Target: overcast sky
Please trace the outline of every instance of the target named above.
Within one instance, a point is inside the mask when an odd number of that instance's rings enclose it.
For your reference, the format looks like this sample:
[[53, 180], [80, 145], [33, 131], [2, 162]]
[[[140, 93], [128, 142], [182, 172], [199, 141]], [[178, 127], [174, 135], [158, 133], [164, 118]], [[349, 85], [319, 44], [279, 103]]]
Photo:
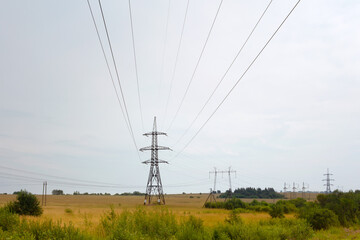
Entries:
[[[206, 108], [186, 135], [179, 141], [223, 75], [267, 5], [269, 1], [250, 1], [224, 0], [189, 90], [176, 118], [171, 124], [194, 70], [218, 7], [221, 0], [190, 0], [177, 65], [174, 69], [187, 0], [170, 0], [169, 17], [167, 22], [169, 0], [131, 0], [140, 96], [144, 128], [141, 121], [132, 43], [128, 1], [103, 0], [102, 4], [137, 147], [150, 146], [152, 140], [141, 135], [152, 130], [153, 118], [157, 115], [158, 129], [168, 133], [168, 137], [160, 136], [158, 144], [171, 147], [174, 152], [160, 152], [160, 158], [170, 163], [159, 166], [165, 193], [208, 192], [213, 185], [214, 175], [209, 175], [209, 171], [232, 169], [237, 171], [232, 177], [233, 187], [272, 187], [279, 191], [286, 184], [309, 185], [311, 191], [324, 191], [323, 175], [328, 167], [335, 178], [333, 189], [360, 189], [360, 148], [360, 2], [355, 0], [342, 1], [330, 0], [302, 0], [290, 17], [224, 103], [184, 151], [177, 155], [208, 118], [264, 45], [297, 1], [291, 0], [274, 0], [259, 25]], [[67, 194], [77, 190], [81, 192], [110, 192], [145, 191], [149, 167], [140, 162], [150, 158], [150, 152], [141, 153], [139, 158], [116, 97], [86, 1], [4, 0], [0, 12], [0, 192], [11, 192], [25, 188], [35, 193], [42, 192], [42, 181], [48, 181], [48, 190], [63, 189]], [[90, 0], [113, 75], [115, 76], [98, 2]], [[219, 174], [216, 188], [224, 191], [229, 187], [227, 175]], [[166, 105], [174, 72], [174, 78], [167, 111]]]

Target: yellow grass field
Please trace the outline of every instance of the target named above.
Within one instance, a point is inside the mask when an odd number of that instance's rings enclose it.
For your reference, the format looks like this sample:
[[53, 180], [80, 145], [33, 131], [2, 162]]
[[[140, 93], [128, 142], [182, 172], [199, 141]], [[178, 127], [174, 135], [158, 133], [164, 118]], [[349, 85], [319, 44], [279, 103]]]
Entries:
[[[144, 196], [116, 196], [94, 195], [47, 195], [47, 206], [43, 206], [44, 212], [40, 218], [45, 219], [60, 220], [64, 223], [72, 222], [76, 226], [80, 228], [90, 224], [97, 224], [104, 212], [109, 211], [111, 206], [118, 212], [135, 209], [143, 204]], [[204, 225], [211, 226], [224, 221], [230, 212], [222, 209], [206, 209], [202, 207], [207, 197], [205, 194], [179, 194], [177, 195], [166, 195], [166, 207], [177, 216], [179, 220], [187, 216], [191, 215], [199, 217], [204, 221]], [[265, 213], [242, 213], [241, 216], [245, 222], [250, 221], [256, 221], [270, 218], [269, 214]], [[0, 195], [0, 206], [5, 204], [16, 199], [16, 195]], [[145, 209], [153, 210], [159, 206], [146, 206]], [[276, 200], [269, 199], [265, 200], [269, 202], [275, 202]], [[252, 201], [252, 199], [242, 199], [247, 202]], [[42, 196], [37, 196], [40, 202]], [[218, 200], [223, 202], [223, 199]]]

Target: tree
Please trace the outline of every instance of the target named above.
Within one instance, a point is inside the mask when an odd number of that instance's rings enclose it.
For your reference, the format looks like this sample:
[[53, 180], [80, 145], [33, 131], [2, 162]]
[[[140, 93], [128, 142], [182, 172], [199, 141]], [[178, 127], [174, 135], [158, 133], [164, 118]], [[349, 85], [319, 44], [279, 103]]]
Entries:
[[17, 195], [16, 201], [12, 202], [10, 202], [7, 206], [7, 207], [11, 212], [16, 213], [20, 215], [26, 215], [39, 216], [41, 215], [43, 211], [40, 205], [40, 203], [36, 196], [25, 190], [21, 190]]
[[54, 189], [53, 191], [52, 189], [52, 195], [64, 195], [63, 190], [58, 189]]

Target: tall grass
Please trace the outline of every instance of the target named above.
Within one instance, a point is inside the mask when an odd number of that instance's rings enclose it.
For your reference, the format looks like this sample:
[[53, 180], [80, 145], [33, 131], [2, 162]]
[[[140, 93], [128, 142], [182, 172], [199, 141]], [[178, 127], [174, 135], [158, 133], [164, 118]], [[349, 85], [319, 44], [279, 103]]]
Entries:
[[32, 220], [20, 220], [18, 216], [3, 209], [0, 212], [0, 239], [70, 239], [74, 240], [91, 239], [117, 239], [136, 240], [141, 239], [145, 240], [160, 239], [198, 240], [215, 239], [246, 239], [250, 240], [271, 239], [296, 239], [300, 240], [307, 239], [314, 233], [308, 223], [304, 220], [298, 219], [279, 219], [265, 220], [255, 223], [244, 223], [236, 211], [232, 211], [226, 220], [212, 227], [205, 227], [202, 219], [189, 215], [185, 216], [178, 221], [175, 214], [163, 207], [158, 207], [153, 210], [149, 210], [143, 207], [140, 207], [132, 211], [125, 211], [118, 213], [112, 208], [103, 215], [99, 224], [93, 226], [93, 231], [79, 229], [70, 224], [64, 224], [60, 221], [56, 222], [49, 220], [42, 221], [34, 219]]

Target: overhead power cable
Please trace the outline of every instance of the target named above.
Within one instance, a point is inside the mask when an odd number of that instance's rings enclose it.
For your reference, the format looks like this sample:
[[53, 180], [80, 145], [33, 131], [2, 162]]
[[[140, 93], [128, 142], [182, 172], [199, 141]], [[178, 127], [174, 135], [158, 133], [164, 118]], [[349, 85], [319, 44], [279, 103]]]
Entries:
[[130, 130], [134, 144], [135, 144], [137, 154], [140, 161], [141, 161], [141, 159], [135, 139], [131, 123], [127, 108], [125, 99], [123, 91], [121, 84], [119, 75], [116, 62], [113, 51], [109, 34], [107, 27], [106, 21], [104, 15], [101, 3], [101, 0], [98, 0], [99, 5], [101, 12], [103, 22], [106, 33], [107, 38], [111, 54], [113, 63], [115, 70], [121, 94], [122, 99], [124, 104], [124, 107], [129, 125]]
[[18, 169], [2, 166], [0, 164], [0, 168], [12, 171], [19, 172], [32, 175], [40, 176], [44, 178], [49, 178], [60, 179], [68, 181], [76, 182], [80, 182], [92, 184], [97, 184], [114, 185], [118, 185], [112, 183], [102, 182], [87, 180], [83, 180], [75, 178], [63, 177], [54, 175], [44, 174], [36, 172], [24, 170]]
[[[107, 188], [121, 188], [125, 189], [134, 188], [140, 188], [144, 186], [140, 185], [131, 185], [109, 184], [101, 184], [74, 182], [70, 182], [59, 180], [48, 180], [47, 178], [47, 182], [52, 185], [70, 186], [79, 187], [86, 187]], [[10, 173], [0, 172], [0, 178], [4, 178], [8, 180], [19, 180], [26, 181], [27, 185], [30, 182], [35, 182], [39, 184], [45, 180], [45, 178], [33, 177], [27, 176], [23, 176], [18, 174], [14, 174]], [[190, 182], [171, 184], [165, 186], [167, 187], [176, 187], [191, 186], [200, 184], [205, 182], [205, 179], [199, 179], [199, 180]], [[18, 183], [21, 184], [21, 182]]]
[[235, 62], [241, 53], [243, 49], [246, 45], [251, 37], [253, 33], [259, 24], [265, 14], [273, 1], [274, 0], [270, 0], [270, 1], [263, 12], [258, 20], [252, 29], [245, 41], [242, 45], [237, 53], [233, 59], [231, 63], [223, 75], [217, 85], [209, 96], [199, 112], [191, 123], [190, 125], [184, 132], [174, 145], [177, 145], [192, 127], [199, 117], [209, 102], [212, 97], [219, 87], [224, 79], [227, 75], [229, 71], [232, 67]]
[[277, 33], [291, 14], [295, 9], [297, 7], [301, 0], [298, 0], [297, 2], [288, 14], [268, 40], [259, 52], [251, 62], [243, 73], [233, 86], [220, 103], [212, 113], [209, 118], [205, 121], [198, 131], [195, 134], [185, 145], [178, 153], [178, 154], [174, 156], [172, 160], [178, 156], [182, 152], [183, 152], [194, 139], [209, 121], [214, 115], [221, 106], [229, 96], [251, 67], [255, 62]]
[[210, 28], [200, 54], [199, 56], [196, 64], [191, 77], [188, 84], [184, 94], [182, 98], [179, 106], [173, 118], [167, 131], [171, 128], [181, 108], [185, 98], [186, 98], [188, 92], [197, 70], [200, 62], [202, 58], [204, 51], [206, 47], [211, 34], [216, 21], [222, 5], [223, 1], [224, 0], [221, 0], [218, 7]]
[[173, 83], [177, 67], [178, 60], [179, 54], [181, 48], [183, 36], [185, 25], [187, 17], [188, 9], [190, 0], [187, 1], [187, 2], [185, 14], [182, 26], [182, 30], [181, 32], [180, 39], [176, 55], [175, 62], [173, 70], [172, 75], [170, 82], [170, 87], [169, 92], [166, 103], [165, 112], [163, 120], [164, 124], [165, 124], [166, 117], [168, 108], [169, 100], [171, 95]]
[[131, 0], [128, 1], [129, 9], [130, 23], [131, 27], [132, 41], [133, 50], [134, 62], [135, 70], [137, 85], [137, 89], [138, 97], [140, 112], [142, 128], [143, 132], [144, 130], [143, 116], [142, 107], [140, 93], [139, 81], [138, 72], [137, 62], [136, 51], [135, 42], [134, 31], [132, 15], [131, 2]]
[[171, 0], [169, 0], [168, 3], [167, 16], [166, 21], [165, 32], [164, 43], [162, 55], [161, 72], [160, 70], [161, 77], [160, 75], [159, 90], [159, 98], [161, 95], [161, 87], [162, 81], [164, 77], [164, 69], [165, 55], [167, 43], [168, 27], [168, 25], [170, 13]]
[[109, 64], [104, 48], [100, 35], [94, 15], [89, 0], [87, 0], [92, 19], [97, 35], [101, 48], [106, 64], [108, 70], [112, 83], [113, 87], [115, 91], [120, 108], [126, 124], [126, 126], [131, 136], [131, 133], [128, 122], [123, 109], [119, 96], [115, 83]]

